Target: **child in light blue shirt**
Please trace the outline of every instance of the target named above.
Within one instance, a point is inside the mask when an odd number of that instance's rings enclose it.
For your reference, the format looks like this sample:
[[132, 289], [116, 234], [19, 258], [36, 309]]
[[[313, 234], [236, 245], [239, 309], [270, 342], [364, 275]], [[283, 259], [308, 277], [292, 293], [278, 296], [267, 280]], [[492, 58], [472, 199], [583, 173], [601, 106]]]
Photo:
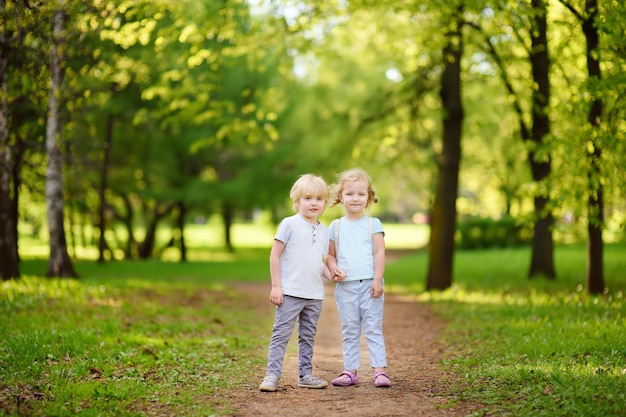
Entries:
[[332, 205], [342, 203], [346, 215], [332, 222], [330, 226], [330, 235], [329, 252], [326, 262], [336, 284], [335, 297], [340, 317], [343, 343], [343, 354], [344, 370], [331, 384], [338, 386], [348, 386], [358, 384], [359, 380], [357, 373], [360, 366], [360, 339], [362, 331], [366, 340], [370, 356], [370, 364], [374, 371], [374, 382], [376, 387], [390, 387], [391, 383], [386, 371], [387, 365], [385, 343], [382, 330], [384, 297], [383, 282], [385, 263], [384, 231], [380, 220], [365, 215], [365, 210], [369, 204], [378, 200], [372, 187], [369, 175], [363, 169], [357, 168], [342, 172], [335, 187], [335, 199]]

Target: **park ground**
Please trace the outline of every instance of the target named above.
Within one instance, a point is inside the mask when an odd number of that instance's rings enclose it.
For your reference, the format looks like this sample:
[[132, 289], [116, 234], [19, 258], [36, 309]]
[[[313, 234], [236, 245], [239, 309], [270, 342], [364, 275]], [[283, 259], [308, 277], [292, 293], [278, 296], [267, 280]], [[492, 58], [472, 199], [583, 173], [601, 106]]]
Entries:
[[[389, 366], [388, 372], [392, 381], [392, 388], [375, 388], [373, 381], [373, 373], [369, 368], [369, 357], [364, 339], [362, 342], [362, 366], [359, 374], [360, 384], [350, 387], [335, 387], [331, 385], [323, 389], [306, 389], [297, 387], [297, 370], [296, 333], [291, 339], [278, 391], [271, 393], [259, 392], [258, 386], [264, 376], [264, 369], [257, 369], [251, 372], [249, 383], [231, 392], [233, 403], [237, 410], [235, 416], [433, 416], [466, 416], [479, 407], [450, 394], [450, 387], [458, 384], [459, 377], [443, 370], [440, 361], [451, 353], [438, 341], [447, 323], [431, 312], [429, 307], [410, 297], [386, 294], [385, 298], [384, 329]], [[319, 324], [314, 356], [314, 374], [330, 382], [342, 369], [341, 335], [338, 315], [332, 291], [333, 287], [328, 285]], [[240, 284], [248, 302], [265, 306], [268, 314], [272, 314], [272, 306], [268, 301], [269, 288], [267, 284]]]

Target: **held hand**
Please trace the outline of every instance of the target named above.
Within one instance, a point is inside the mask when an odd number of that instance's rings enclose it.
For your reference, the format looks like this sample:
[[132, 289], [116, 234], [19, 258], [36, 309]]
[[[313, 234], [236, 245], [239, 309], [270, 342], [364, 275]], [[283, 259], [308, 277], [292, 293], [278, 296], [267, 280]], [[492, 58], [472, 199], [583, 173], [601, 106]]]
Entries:
[[377, 281], [374, 281], [371, 286], [370, 291], [370, 296], [374, 298], [378, 298], [382, 296], [384, 291], [383, 292], [383, 287], [381, 283]]
[[344, 279], [345, 281], [346, 276], [342, 275], [334, 275], [332, 279], [333, 282], [338, 283], [343, 281]]
[[272, 288], [270, 295], [270, 301], [273, 305], [279, 306], [283, 304], [283, 293], [281, 288]]
[[333, 281], [336, 282], [340, 282], [344, 280], [347, 276], [347, 273], [340, 268], [336, 267], [331, 269], [331, 273], [333, 274]]

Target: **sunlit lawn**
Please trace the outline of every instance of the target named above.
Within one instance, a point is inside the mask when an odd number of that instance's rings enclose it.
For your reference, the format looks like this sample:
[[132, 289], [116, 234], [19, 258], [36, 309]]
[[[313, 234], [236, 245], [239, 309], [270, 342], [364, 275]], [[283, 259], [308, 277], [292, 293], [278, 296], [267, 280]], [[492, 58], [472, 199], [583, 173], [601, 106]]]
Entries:
[[459, 400], [469, 399], [485, 405], [476, 415], [539, 416], [622, 416], [626, 405], [626, 305], [623, 298], [626, 288], [626, 245], [606, 245], [605, 252], [605, 295], [590, 296], [585, 293], [585, 249], [583, 245], [557, 247], [555, 255], [558, 278], [553, 281], [541, 278], [530, 280], [526, 277], [530, 259], [530, 248], [484, 251], [467, 251], [456, 254], [453, 288], [442, 292], [422, 293], [428, 258], [426, 252], [402, 259], [387, 268], [392, 290], [418, 293], [421, 301], [432, 303], [434, 310], [450, 321], [444, 341], [455, 347], [445, 362], [446, 367], [463, 376], [454, 389]]
[[[80, 280], [50, 280], [39, 277], [46, 270], [46, 260], [26, 257], [21, 266], [25, 279], [3, 284], [0, 294], [0, 329], [4, 337], [0, 345], [0, 409], [10, 414], [57, 415], [141, 415], [158, 410], [183, 415], [231, 414], [233, 405], [219, 393], [241, 384], [247, 366], [263, 367], [267, 333], [272, 317], [241, 306], [241, 295], [232, 291], [229, 281], [268, 281], [268, 252], [274, 230], [257, 231], [247, 240], [237, 235], [234, 242], [245, 242], [232, 254], [217, 246], [202, 246], [202, 233], [208, 232], [200, 227], [189, 236], [190, 251], [196, 260], [184, 263], [169, 261], [114, 261], [101, 266], [91, 260], [75, 261]], [[606, 245], [605, 256], [605, 295], [588, 297], [584, 292], [585, 246], [560, 246], [555, 249], [557, 280], [526, 278], [530, 257], [530, 248], [458, 252], [455, 257], [453, 288], [442, 292], [424, 293], [428, 254], [422, 249], [387, 265], [386, 291], [412, 293], [449, 321], [443, 341], [449, 348], [443, 366], [460, 377], [449, 389], [450, 402], [469, 400], [483, 405], [475, 415], [544, 416], [622, 416], [626, 399], [626, 339], [625, 335], [626, 245]], [[386, 226], [388, 247], [422, 247], [427, 236], [420, 227], [407, 230]]]
[[[233, 255], [224, 252], [224, 230], [220, 224], [213, 222], [205, 224], [192, 224], [185, 227], [185, 241], [188, 252], [188, 261], [200, 261], [204, 260], [213, 261], [219, 260], [228, 261], [235, 259]], [[231, 233], [231, 243], [237, 250], [237, 257], [240, 257], [242, 251], [252, 248], [270, 248], [277, 228], [270, 224], [246, 223], [236, 223], [233, 227]], [[429, 231], [427, 225], [407, 224], [385, 224], [386, 246], [391, 249], [398, 248], [420, 248], [426, 246], [429, 236]], [[97, 240], [91, 229], [87, 228], [83, 230], [77, 229], [72, 235], [68, 235], [68, 250], [73, 257], [81, 259], [98, 259]], [[30, 227], [22, 225], [22, 232], [20, 238], [20, 250], [23, 257], [30, 258], [44, 258], [48, 256], [47, 235], [45, 230], [33, 235]], [[157, 248], [164, 248], [165, 244], [172, 238], [172, 232], [165, 228], [159, 230], [157, 234]], [[115, 234], [107, 231], [107, 242], [114, 248], [122, 246], [114, 237], [125, 238], [126, 234], [123, 230], [118, 230]], [[165, 248], [163, 252], [162, 259], [175, 261], [180, 259], [180, 251], [176, 248]], [[123, 259], [123, 254], [120, 249], [114, 249], [116, 259]], [[143, 239], [141, 231], [136, 231], [136, 239]]]
[[[54, 279], [26, 276], [15, 282], [4, 282], [0, 290], [0, 393], [0, 415], [67, 416], [134, 416], [159, 415], [202, 416], [220, 414], [232, 415], [234, 405], [225, 392], [246, 383], [251, 369], [259, 369], [263, 366], [267, 333], [273, 318], [268, 312], [260, 315], [260, 306], [248, 305], [242, 295], [215, 279], [208, 279], [202, 268], [189, 263], [176, 270], [175, 263], [152, 262], [140, 263], [119, 262], [99, 266], [90, 261], [76, 263], [82, 277], [78, 280]], [[23, 270], [40, 269], [44, 262], [24, 261]]]

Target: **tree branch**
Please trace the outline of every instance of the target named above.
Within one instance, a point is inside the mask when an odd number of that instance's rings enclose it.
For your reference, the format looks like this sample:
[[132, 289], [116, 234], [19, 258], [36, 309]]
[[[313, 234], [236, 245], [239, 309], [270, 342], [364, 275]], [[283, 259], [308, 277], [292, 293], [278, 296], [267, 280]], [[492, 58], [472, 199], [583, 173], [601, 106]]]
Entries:
[[518, 115], [522, 137], [524, 140], [529, 137], [530, 129], [524, 122], [523, 115], [523, 111], [517, 94], [508, 75], [504, 61], [496, 49], [491, 39], [482, 29], [479, 25], [473, 22], [467, 22], [467, 25], [478, 32], [482, 36], [484, 41], [491, 56], [499, 69], [500, 77], [505, 86], [506, 90], [513, 99], [513, 106], [515, 111]]

